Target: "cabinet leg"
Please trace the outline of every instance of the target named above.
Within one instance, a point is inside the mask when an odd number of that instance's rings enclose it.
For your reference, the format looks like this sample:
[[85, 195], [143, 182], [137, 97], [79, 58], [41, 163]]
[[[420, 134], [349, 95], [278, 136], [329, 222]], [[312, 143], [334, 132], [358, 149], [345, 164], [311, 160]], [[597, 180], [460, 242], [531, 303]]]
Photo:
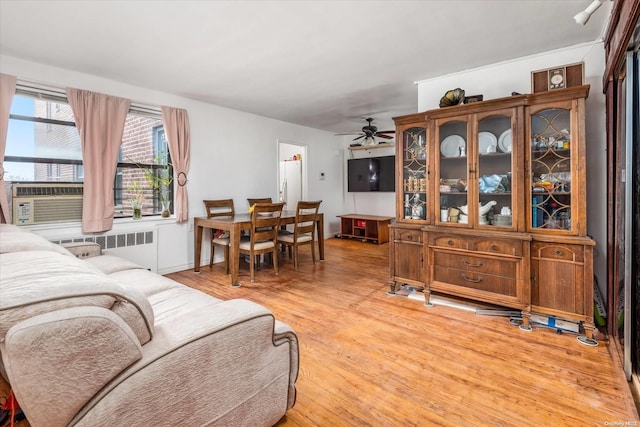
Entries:
[[583, 324], [585, 335], [581, 335], [576, 338], [581, 343], [585, 345], [592, 346], [598, 346], [598, 341], [593, 338], [593, 334], [595, 327], [594, 322], [586, 322]]
[[433, 307], [434, 305], [430, 300], [430, 291], [428, 287], [425, 287], [423, 291], [425, 300], [424, 305], [427, 307]]
[[387, 295], [395, 295], [397, 290], [398, 290], [398, 285], [396, 281], [392, 280], [390, 280], [389, 283], [390, 289], [387, 293]]
[[532, 328], [530, 324], [530, 316], [531, 314], [529, 310], [523, 310], [522, 313], [522, 322], [519, 326], [520, 329], [527, 332], [532, 330]]

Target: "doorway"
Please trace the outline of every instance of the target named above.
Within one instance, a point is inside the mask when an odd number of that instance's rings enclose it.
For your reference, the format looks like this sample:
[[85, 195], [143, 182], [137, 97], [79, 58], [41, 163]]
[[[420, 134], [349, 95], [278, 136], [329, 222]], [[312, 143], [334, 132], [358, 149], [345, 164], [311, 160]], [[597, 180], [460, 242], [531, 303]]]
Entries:
[[277, 182], [278, 188], [277, 192], [279, 201], [285, 202], [285, 210], [295, 210], [299, 200], [305, 200], [308, 194], [307, 177], [307, 146], [301, 143], [292, 141], [278, 140], [278, 149]]

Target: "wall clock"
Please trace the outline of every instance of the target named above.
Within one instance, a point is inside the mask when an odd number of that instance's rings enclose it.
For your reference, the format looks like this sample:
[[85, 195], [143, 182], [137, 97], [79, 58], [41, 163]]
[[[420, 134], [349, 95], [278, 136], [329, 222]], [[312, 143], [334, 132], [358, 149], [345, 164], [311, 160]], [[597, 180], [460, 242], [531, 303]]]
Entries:
[[565, 68], [564, 67], [560, 68], [554, 69], [549, 70], [549, 85], [548, 89], [551, 90], [565, 88], [566, 84], [565, 75]]

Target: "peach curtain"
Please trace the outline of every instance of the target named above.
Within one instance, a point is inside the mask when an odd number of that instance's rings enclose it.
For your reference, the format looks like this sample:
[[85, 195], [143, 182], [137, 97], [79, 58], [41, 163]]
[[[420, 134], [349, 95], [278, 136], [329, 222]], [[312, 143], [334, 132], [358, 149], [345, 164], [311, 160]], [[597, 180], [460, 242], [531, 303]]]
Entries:
[[67, 97], [75, 118], [76, 126], [80, 136], [84, 170], [84, 177], [82, 228], [85, 233], [108, 231], [112, 228], [114, 212], [113, 185], [116, 173], [119, 148], [121, 144], [125, 121], [130, 105], [130, 100], [73, 88], [67, 88]]
[[161, 109], [165, 132], [168, 142], [171, 159], [176, 177], [176, 181], [178, 185], [176, 195], [176, 207], [175, 214], [177, 222], [184, 222], [188, 220], [188, 197], [186, 185], [190, 161], [190, 129], [187, 110], [163, 106]]
[[[0, 74], [0, 158], [4, 160], [4, 155], [5, 151], [9, 116], [12, 102], [15, 93], [17, 77], [4, 74]], [[0, 161], [0, 223], [11, 223], [11, 213], [9, 210], [8, 197], [4, 180], [4, 168], [3, 161]]]

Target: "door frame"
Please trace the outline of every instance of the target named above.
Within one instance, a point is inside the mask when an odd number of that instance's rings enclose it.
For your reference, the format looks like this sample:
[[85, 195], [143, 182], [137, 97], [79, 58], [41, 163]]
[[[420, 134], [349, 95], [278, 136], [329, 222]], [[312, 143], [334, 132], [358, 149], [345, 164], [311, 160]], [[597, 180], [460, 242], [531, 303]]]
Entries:
[[[277, 161], [275, 166], [276, 168], [276, 192], [275, 194], [279, 196], [280, 192], [280, 184], [281, 180], [280, 171], [280, 161], [284, 160], [283, 157], [288, 150], [286, 149], [290, 147], [292, 152], [294, 147], [296, 152], [301, 155], [301, 170], [302, 180], [301, 185], [302, 191], [301, 200], [308, 200], [308, 145], [300, 142], [278, 138], [277, 142]], [[289, 210], [296, 208], [288, 207]]]

